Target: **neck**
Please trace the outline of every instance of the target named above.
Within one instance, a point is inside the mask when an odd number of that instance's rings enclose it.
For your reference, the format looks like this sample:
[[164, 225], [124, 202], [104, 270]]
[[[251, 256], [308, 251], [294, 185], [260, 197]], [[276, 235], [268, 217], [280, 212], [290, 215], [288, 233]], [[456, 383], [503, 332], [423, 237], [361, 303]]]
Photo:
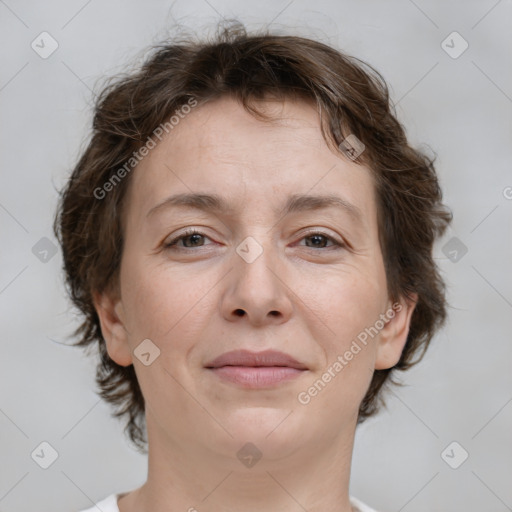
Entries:
[[148, 480], [142, 487], [119, 500], [120, 512], [167, 512], [177, 510], [192, 512], [214, 512], [221, 510], [228, 512], [259, 512], [263, 510], [270, 512], [284, 511], [289, 512], [351, 512], [348, 492], [355, 423], [346, 426], [331, 436], [327, 435], [319, 439], [300, 439], [293, 449], [282, 451], [283, 442], [278, 435], [259, 440], [255, 444], [263, 456], [254, 464], [256, 452], [250, 447], [241, 450], [240, 457], [235, 455], [247, 441], [234, 442], [231, 438], [232, 449], [216, 446], [201, 446], [192, 440], [186, 442], [181, 437], [179, 443], [157, 428], [148, 416]]

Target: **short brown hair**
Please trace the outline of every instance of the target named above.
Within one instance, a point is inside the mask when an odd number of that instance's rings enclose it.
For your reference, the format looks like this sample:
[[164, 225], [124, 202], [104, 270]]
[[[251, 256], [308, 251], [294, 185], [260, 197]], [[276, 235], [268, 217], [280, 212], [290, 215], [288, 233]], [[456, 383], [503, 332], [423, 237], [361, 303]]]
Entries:
[[[444, 231], [452, 216], [441, 202], [442, 196], [431, 157], [409, 146], [404, 129], [398, 121], [384, 79], [373, 67], [320, 42], [302, 37], [264, 33], [248, 35], [243, 25], [235, 21], [221, 26], [213, 40], [197, 41], [187, 38], [169, 41], [154, 48], [139, 69], [110, 83], [97, 98], [91, 139], [62, 192], [53, 228], [62, 247], [67, 289], [74, 304], [81, 312], [83, 321], [74, 334], [78, 339], [77, 346], [97, 345], [100, 357], [96, 379], [102, 397], [113, 405], [116, 417], [127, 416], [126, 431], [135, 445], [144, 451], [147, 444], [144, 417], [145, 404], [133, 366], [123, 367], [110, 360], [93, 301], [93, 292], [100, 293], [117, 285], [123, 246], [122, 207], [131, 173], [113, 183], [114, 175], [146, 142], [155, 129], [193, 97], [199, 104], [225, 96], [235, 97], [252, 114], [264, 118], [255, 107], [258, 99], [295, 97], [314, 103], [321, 114], [323, 136], [329, 146], [340, 151], [339, 146], [351, 133], [364, 143], [366, 149], [354, 161], [368, 166], [373, 173], [377, 190], [379, 238], [384, 260], [390, 298], [418, 296], [406, 344], [398, 364], [389, 369], [376, 370], [359, 410], [359, 422], [375, 413], [382, 398], [381, 388], [395, 370], [405, 370], [421, 359], [435, 332], [445, 321], [446, 309], [444, 284], [433, 259], [433, 243]], [[110, 180], [114, 186], [100, 199], [95, 191]]]

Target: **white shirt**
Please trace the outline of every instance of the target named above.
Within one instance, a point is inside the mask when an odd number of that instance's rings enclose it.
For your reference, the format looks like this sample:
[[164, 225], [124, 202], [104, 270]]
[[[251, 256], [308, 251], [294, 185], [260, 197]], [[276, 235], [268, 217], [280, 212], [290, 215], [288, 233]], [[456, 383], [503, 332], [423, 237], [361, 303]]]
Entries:
[[[119, 512], [117, 502], [122, 493], [117, 494], [113, 494], [104, 499], [91, 508], [84, 510], [79, 512], [98, 512], [99, 509], [102, 512]], [[350, 503], [354, 509], [354, 512], [377, 512], [354, 497], [350, 497]]]

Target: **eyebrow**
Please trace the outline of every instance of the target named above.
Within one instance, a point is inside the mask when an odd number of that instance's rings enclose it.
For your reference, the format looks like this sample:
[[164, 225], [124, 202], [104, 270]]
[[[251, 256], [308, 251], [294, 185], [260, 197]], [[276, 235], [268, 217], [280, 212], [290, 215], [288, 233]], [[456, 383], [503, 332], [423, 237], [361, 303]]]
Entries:
[[[282, 217], [292, 213], [307, 211], [312, 211], [334, 207], [343, 210], [356, 220], [361, 222], [363, 216], [361, 210], [355, 205], [342, 198], [335, 195], [317, 195], [295, 194], [289, 196], [283, 208], [274, 210], [274, 213]], [[150, 209], [146, 216], [147, 218], [164, 209], [172, 207], [184, 207], [196, 209], [217, 214], [235, 213], [234, 208], [229, 206], [228, 202], [222, 197], [216, 194], [187, 193], [183, 193], [168, 197], [160, 203]]]

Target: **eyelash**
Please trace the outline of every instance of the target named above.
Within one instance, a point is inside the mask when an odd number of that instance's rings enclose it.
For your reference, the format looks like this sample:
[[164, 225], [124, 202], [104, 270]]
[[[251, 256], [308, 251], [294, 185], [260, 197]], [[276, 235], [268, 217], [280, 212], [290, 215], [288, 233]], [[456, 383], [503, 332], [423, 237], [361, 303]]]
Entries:
[[[188, 251], [195, 248], [177, 247], [177, 243], [182, 240], [191, 236], [195, 235], [199, 235], [209, 239], [207, 235], [195, 229], [189, 229], [187, 231], [172, 239], [167, 243], [164, 244], [164, 249], [169, 250], [184, 251]], [[301, 240], [315, 236], [321, 236], [332, 242], [333, 244], [330, 248], [332, 250], [337, 250], [346, 247], [345, 243], [341, 242], [329, 235], [323, 232], [319, 231], [310, 231], [305, 234], [300, 240]], [[315, 247], [308, 247], [306, 248], [315, 250]], [[327, 247], [323, 247], [319, 249], [330, 249]], [[202, 245], [197, 247], [203, 247]]]

